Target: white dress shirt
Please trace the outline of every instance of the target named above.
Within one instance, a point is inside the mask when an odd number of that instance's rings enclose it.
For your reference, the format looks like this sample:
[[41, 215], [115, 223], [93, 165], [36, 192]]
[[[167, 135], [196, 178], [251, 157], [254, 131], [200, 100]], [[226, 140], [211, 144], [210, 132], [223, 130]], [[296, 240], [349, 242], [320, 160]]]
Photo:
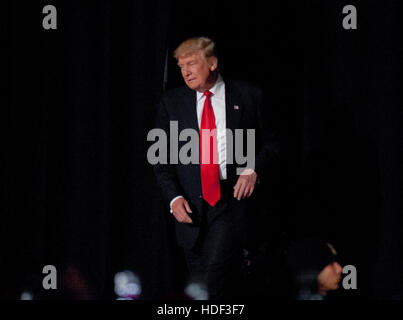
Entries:
[[[217, 80], [213, 87], [209, 90], [212, 94], [211, 98], [210, 98], [214, 113], [217, 132], [217, 142], [219, 170], [220, 180], [224, 180], [227, 179], [226, 161], [226, 115], [225, 92], [225, 84], [221, 75], [218, 76]], [[197, 114], [199, 129], [201, 125], [202, 114], [204, 107], [204, 103], [206, 98], [203, 92], [197, 92], [196, 96], [197, 102]], [[172, 213], [172, 206], [173, 202], [183, 196], [176, 196], [170, 203], [171, 211]]]

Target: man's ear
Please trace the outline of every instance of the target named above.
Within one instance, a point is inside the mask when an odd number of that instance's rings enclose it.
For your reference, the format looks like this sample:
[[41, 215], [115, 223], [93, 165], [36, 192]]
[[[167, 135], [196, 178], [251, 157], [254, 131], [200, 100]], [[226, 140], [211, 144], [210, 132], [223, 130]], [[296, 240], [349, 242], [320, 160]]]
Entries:
[[217, 57], [213, 57], [215, 56], [211, 57], [210, 58], [210, 69], [211, 71], [215, 71], [217, 69], [218, 65], [218, 61]]

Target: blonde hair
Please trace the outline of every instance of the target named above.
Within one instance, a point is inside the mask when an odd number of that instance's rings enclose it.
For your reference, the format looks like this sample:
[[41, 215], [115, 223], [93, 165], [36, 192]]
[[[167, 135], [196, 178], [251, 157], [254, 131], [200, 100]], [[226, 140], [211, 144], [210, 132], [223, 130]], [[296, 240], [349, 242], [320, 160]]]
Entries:
[[205, 58], [210, 58], [208, 57], [216, 56], [215, 51], [215, 44], [213, 40], [207, 37], [195, 37], [186, 40], [180, 44], [173, 54], [174, 58], [177, 60], [182, 57], [188, 56], [193, 54], [199, 51], [203, 54]]

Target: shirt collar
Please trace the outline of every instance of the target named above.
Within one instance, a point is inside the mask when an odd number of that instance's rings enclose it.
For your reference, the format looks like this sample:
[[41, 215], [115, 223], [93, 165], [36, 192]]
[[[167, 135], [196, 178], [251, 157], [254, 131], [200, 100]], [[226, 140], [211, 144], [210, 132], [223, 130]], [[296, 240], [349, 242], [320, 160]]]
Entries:
[[[216, 82], [213, 87], [209, 90], [213, 95], [215, 98], [224, 99], [224, 82], [222, 77], [220, 73], [217, 78]], [[197, 90], [197, 101], [204, 97], [204, 93], [202, 92], [198, 92]]]

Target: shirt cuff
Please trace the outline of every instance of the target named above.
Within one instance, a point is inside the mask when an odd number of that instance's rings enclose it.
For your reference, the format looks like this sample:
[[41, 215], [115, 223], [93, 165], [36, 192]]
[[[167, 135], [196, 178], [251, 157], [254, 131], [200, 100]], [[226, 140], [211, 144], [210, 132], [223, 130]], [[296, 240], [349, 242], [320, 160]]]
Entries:
[[176, 200], [180, 198], [185, 198], [182, 196], [178, 196], [174, 198], [170, 203], [170, 213], [173, 213], [172, 209], [172, 205]]

